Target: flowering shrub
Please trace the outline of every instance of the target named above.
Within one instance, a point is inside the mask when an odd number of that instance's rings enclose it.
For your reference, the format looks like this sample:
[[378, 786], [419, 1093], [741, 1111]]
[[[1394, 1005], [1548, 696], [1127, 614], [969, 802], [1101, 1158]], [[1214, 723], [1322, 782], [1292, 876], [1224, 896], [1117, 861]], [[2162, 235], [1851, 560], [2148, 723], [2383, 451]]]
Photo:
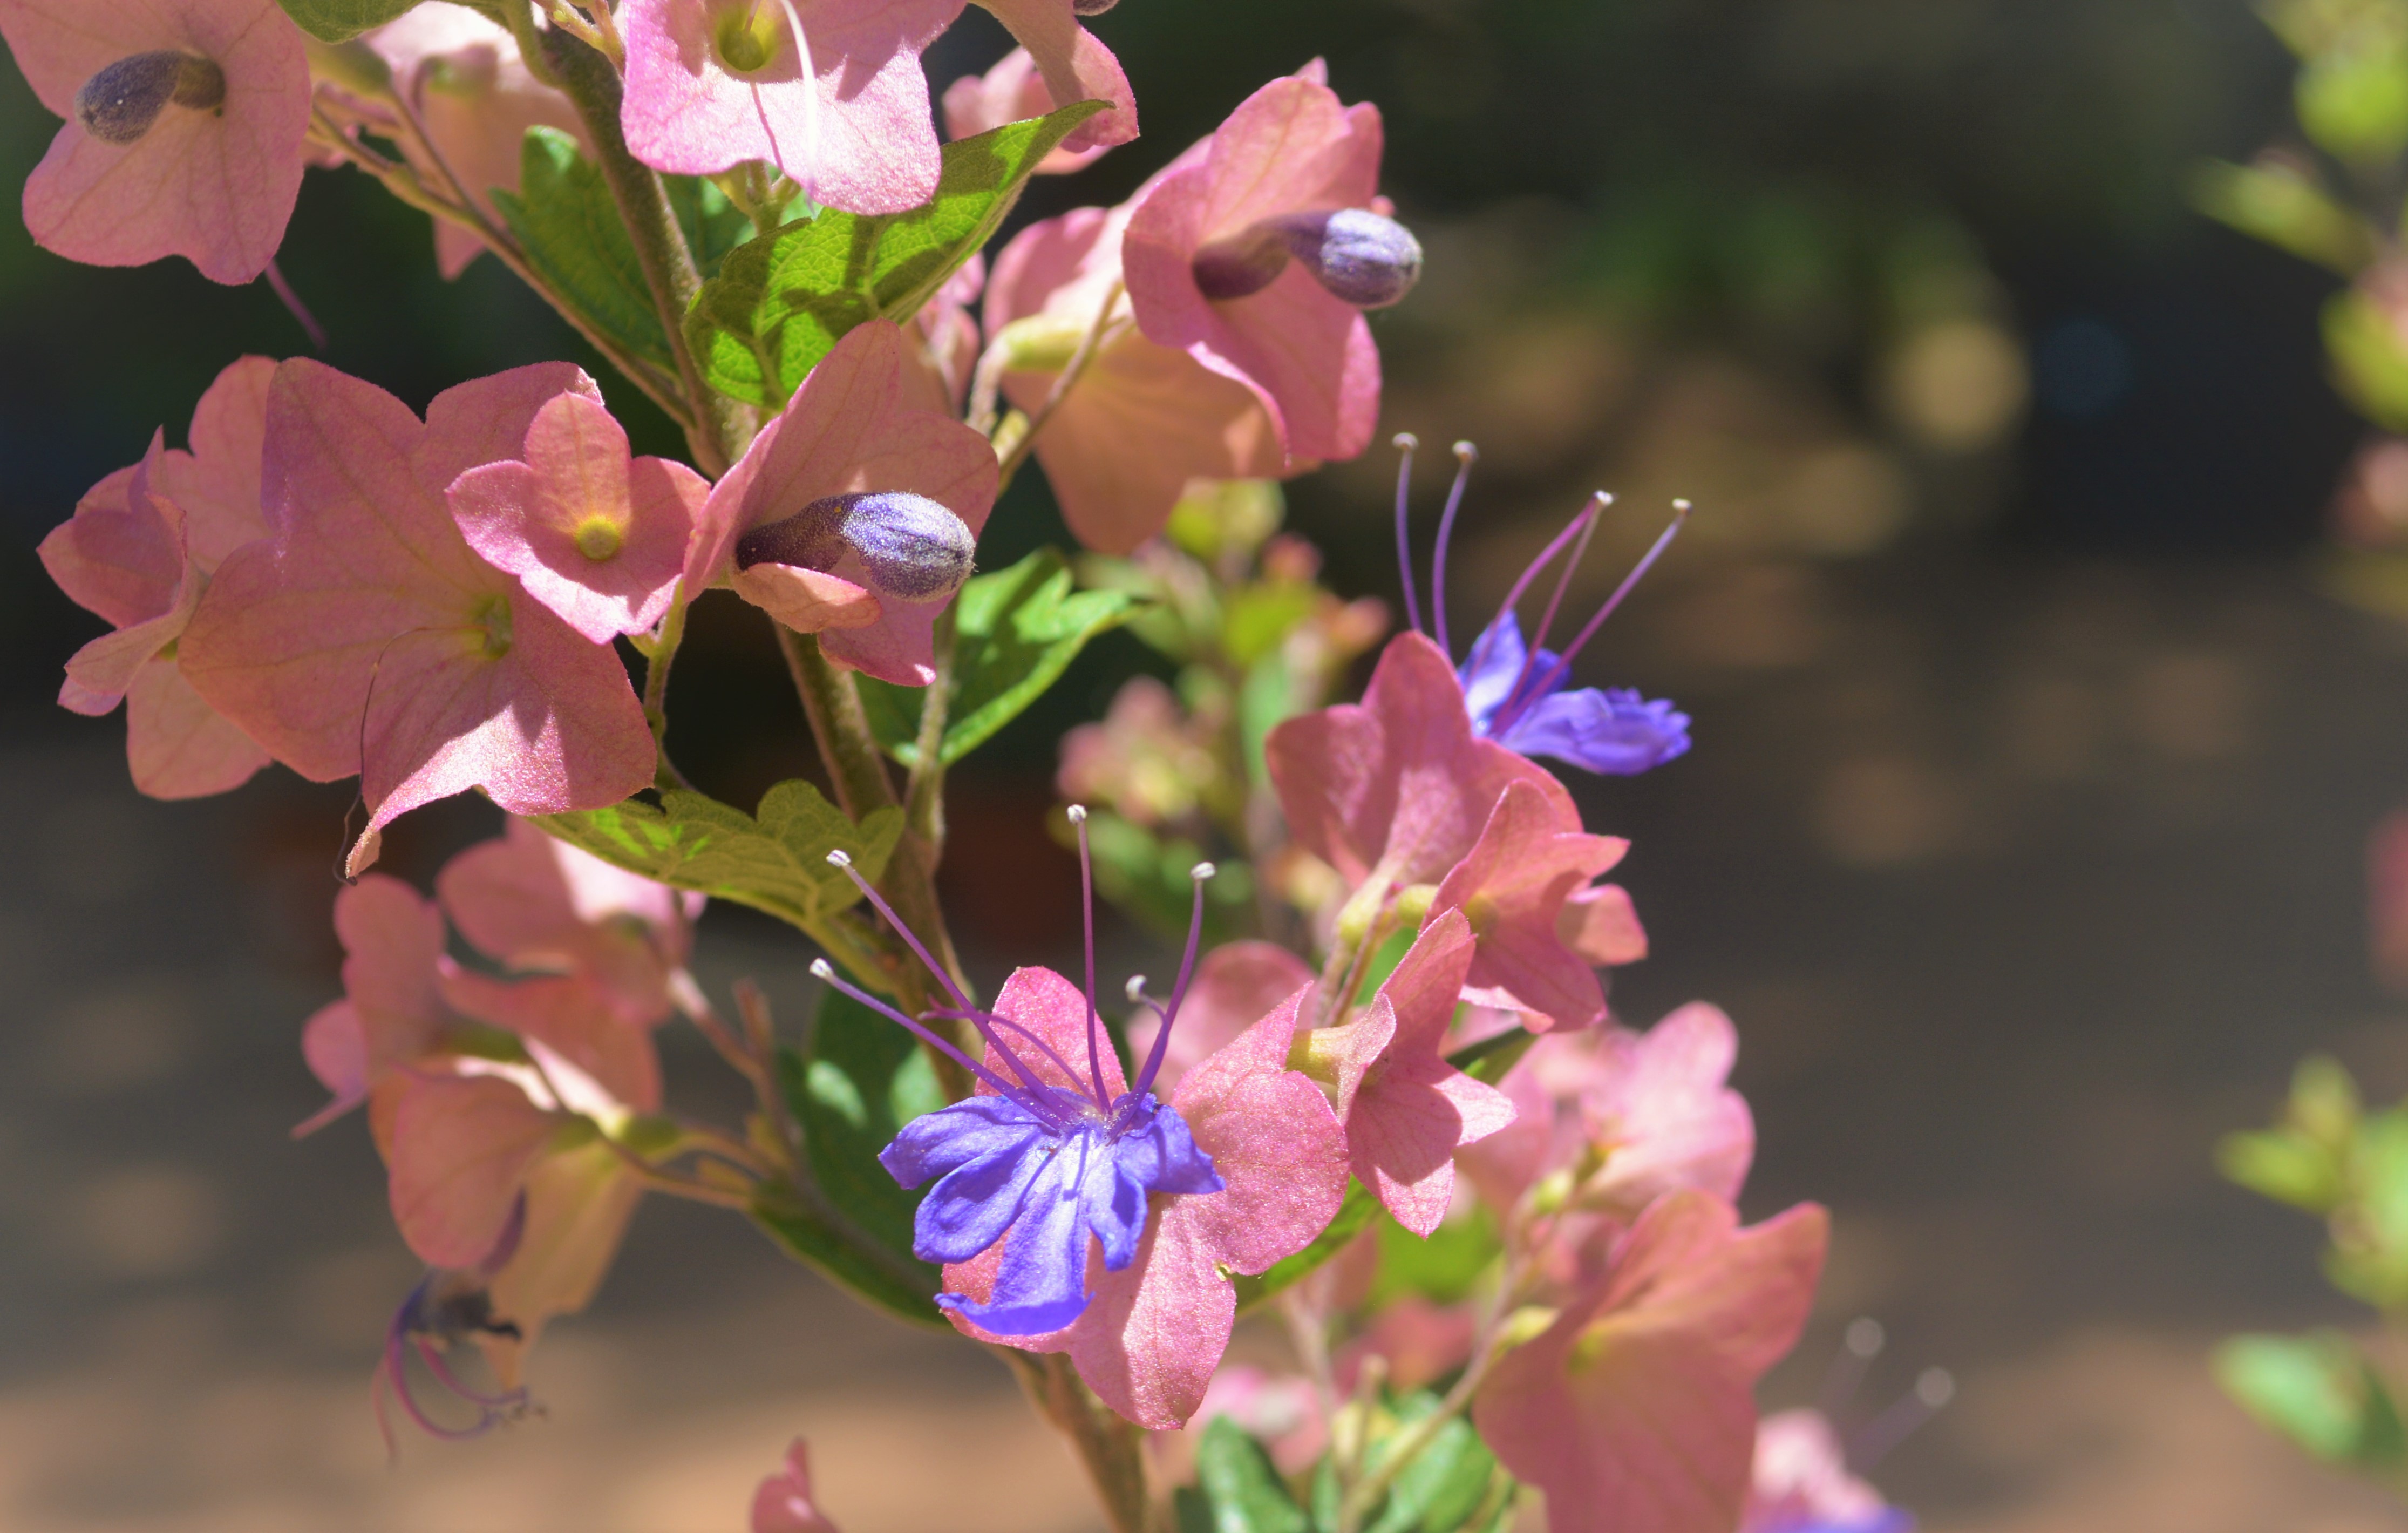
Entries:
[[[447, 274], [489, 252], [550, 302], [684, 432], [690, 464], [635, 454], [597, 380], [563, 363], [459, 382], [420, 413], [315, 360], [237, 359], [196, 405], [188, 438], [102, 480], [41, 548], [61, 588], [111, 625], [70, 661], [62, 703], [97, 716], [124, 700], [134, 781], [165, 798], [225, 792], [273, 761], [317, 781], [356, 778], [364, 815], [334, 907], [345, 993], [303, 1025], [302, 1054], [331, 1097], [296, 1135], [366, 1110], [400, 1232], [427, 1271], [395, 1309], [374, 1377], [378, 1420], [452, 1439], [523, 1416], [542, 1328], [589, 1303], [645, 1195], [724, 1206], [878, 1310], [988, 1344], [1077, 1448], [1115, 1527], [1492, 1530], [1543, 1496], [1553, 1527], [1641, 1533], [1902, 1528], [1813, 1415], [1757, 1426], [1752, 1390], [1804, 1325], [1828, 1239], [1813, 1205], [1742, 1228], [1734, 1209], [1755, 1149], [1727, 1017], [1697, 1005], [1639, 1031], [1613, 1013], [1599, 969], [1643, 958], [1647, 935], [1612, 872], [1628, 843], [1587, 829], [1556, 771], [1639, 774], [1690, 750], [1689, 718], [1632, 691], [1572, 686], [1574, 660], [1680, 525], [1576, 626], [1563, 608], [1607, 499], [1582, 509], [1464, 647], [1450, 629], [1446, 560], [1475, 454], [1463, 445], [1426, 584], [1405, 561], [1405, 626], [1321, 586], [1317, 554], [1280, 528], [1278, 480], [1370, 446], [1382, 386], [1369, 311], [1406, 298], [1424, 257], [1380, 189], [1380, 113], [1340, 101], [1318, 63], [1267, 83], [1116, 208], [1082, 208], [987, 251], [1030, 175], [1071, 173], [1139, 134], [1129, 82], [1085, 21], [1110, 0], [984, 0], [1022, 47], [944, 93], [941, 145], [919, 55], [962, 11], [961, 0], [0, 0], [0, 34], [64, 126], [25, 192], [27, 223], [49, 249], [100, 265], [181, 255], [221, 282], [267, 278], [306, 165], [355, 168], [431, 216]], [[1022, 967], [982, 1002], [936, 898], [948, 771], [1052, 687], [1091, 638], [1124, 625], [1172, 664], [1064, 739], [1060, 778], [1085, 878], [1083, 972]], [[776, 630], [825, 770], [732, 806], [690, 781], [666, 750], [673, 673], [693, 602], [724, 590]], [[783, 1026], [752, 987], [714, 1000], [689, 972], [695, 918], [711, 898], [767, 911], [812, 943], [824, 996], [808, 1027]], [[421, 804], [473, 791], [508, 813], [505, 833], [452, 859], [428, 895], [375, 869], [385, 827]], [[1082, 548], [979, 573], [980, 538], [1002, 488], [1035, 457]], [[667, 1113], [653, 1028], [694, 1025], [752, 1094], [740, 1124]], [[1098, 992], [1096, 893], [1185, 943], [1173, 982]], [[800, 1442], [759, 1486], [755, 1529], [827, 1529]], [[1222, 1367], [1234, 1326], [1250, 1312], [1285, 1323], [1295, 1374]], [[1408, 553], [1413, 443], [1401, 437], [1397, 542]], [[1356, 660], [1378, 652], [1359, 701], [1336, 701]]]

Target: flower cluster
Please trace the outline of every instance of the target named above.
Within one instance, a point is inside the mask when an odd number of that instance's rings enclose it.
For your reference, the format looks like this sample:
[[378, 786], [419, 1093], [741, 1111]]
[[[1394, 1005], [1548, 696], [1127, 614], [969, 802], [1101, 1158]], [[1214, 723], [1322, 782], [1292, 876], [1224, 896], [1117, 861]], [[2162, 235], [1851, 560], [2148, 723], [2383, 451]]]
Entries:
[[[1612, 1015], [1602, 970], [1646, 955], [1617, 837], [1593, 832], [1554, 766], [1629, 776], [1689, 751], [1689, 718], [1634, 691], [1573, 685], [1575, 660], [1675, 537], [1675, 523], [1560, 649], [1549, 648], [1609, 496], [1574, 516], [1458, 655], [1445, 580], [1474, 451], [1461, 445], [1426, 596], [1410, 559], [1411, 437], [1397, 492], [1404, 618], [1326, 589], [1315, 551], [1281, 528], [1280, 481], [1370, 445], [1382, 393], [1371, 314], [1408, 296], [1424, 251], [1382, 192], [1379, 111], [1341, 101], [1319, 61], [1265, 84], [1118, 206], [1077, 208], [986, 250], [1028, 176], [1073, 173], [1139, 133], [1135, 96], [1082, 0], [983, 0], [1020, 47], [944, 93], [940, 144], [922, 58], [963, 0], [527, 0], [386, 6], [365, 34], [313, 0], [162, 0], [96, 17], [88, 0], [0, 0], [0, 34], [64, 126], [24, 198], [37, 242], [103, 265], [182, 255], [220, 282], [268, 278], [307, 165], [355, 168], [432, 216], [446, 275], [489, 251], [573, 322], [616, 373], [543, 363], [457, 384], [423, 410], [313, 359], [239, 359], [198, 402], [187, 438], [103, 480], [41, 547], [60, 587], [111, 626], [69, 661], [61, 702], [89, 715], [124, 704], [134, 781], [162, 798], [230, 791], [272, 761], [321, 782], [356, 777], [364, 816], [335, 905], [345, 995], [307, 1021], [302, 1053], [332, 1098], [302, 1134], [365, 1106], [402, 1238], [428, 1268], [389, 1326], [376, 1396], [438, 1438], [484, 1430], [529, 1406], [523, 1356], [548, 1321], [586, 1305], [647, 1190], [727, 1207], [875, 1306], [996, 1345], [1074, 1440], [1120, 1526], [1156, 1518], [1133, 1425], [1186, 1443], [1200, 1472], [1176, 1501], [1292, 1497], [1304, 1477], [1327, 1526], [1494, 1529], [1534, 1489], [1560, 1532], [1705, 1533], [1886, 1512], [1828, 1451], [1756, 1423], [1752, 1387], [1804, 1324], [1827, 1235], [1812, 1205], [1743, 1228], [1733, 1209], [1754, 1149], [1727, 1019], [1699, 1005], [1639, 1034]], [[1065, 739], [1061, 778], [1084, 880], [1084, 973], [1020, 967], [982, 1003], [936, 896], [947, 770], [1057, 681], [1091, 637], [1120, 624], [1170, 662]], [[694, 602], [717, 590], [751, 604], [778, 635], [825, 774], [721, 803], [668, 759], [669, 678]], [[705, 896], [768, 911], [816, 943], [821, 1010], [798, 1041], [741, 985], [731, 1025], [684, 967]], [[421, 892], [368, 867], [408, 809], [473, 791], [510, 818]], [[652, 1029], [681, 1015], [746, 1080], [752, 1110], [724, 1127], [668, 1116]], [[982, 539], [1003, 487], [1033, 458], [1083, 552], [980, 573]], [[1167, 998], [1096, 991], [1096, 890], [1186, 944]], [[755, 1529], [826, 1530], [799, 1441], [755, 1499]], [[685, 434], [692, 463], [636, 454], [604, 385], [646, 393]], [[1242, 1313], [1286, 1318], [1295, 1379], [1222, 1368]], [[1360, 701], [1332, 701], [1375, 649]]]

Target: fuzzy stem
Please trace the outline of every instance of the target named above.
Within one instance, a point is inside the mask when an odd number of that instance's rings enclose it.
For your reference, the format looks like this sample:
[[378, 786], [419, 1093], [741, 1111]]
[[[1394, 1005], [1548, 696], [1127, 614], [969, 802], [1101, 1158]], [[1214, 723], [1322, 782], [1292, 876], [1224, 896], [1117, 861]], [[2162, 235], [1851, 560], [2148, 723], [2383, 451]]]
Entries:
[[686, 434], [697, 466], [710, 479], [724, 475], [750, 439], [747, 420], [740, 404], [707, 387], [684, 336], [683, 320], [700, 288], [700, 277], [658, 174], [631, 156], [620, 128], [622, 86], [618, 73], [602, 54], [556, 28], [547, 36], [548, 60], [583, 121], [595, 157], [631, 238], [694, 420]]
[[1034, 1354], [997, 1345], [992, 1349], [1010, 1367], [1035, 1407], [1069, 1439], [1099, 1497], [1113, 1533], [1162, 1533], [1164, 1526], [1150, 1495], [1140, 1429], [1118, 1417], [1087, 1388], [1067, 1354]]
[[646, 668], [641, 706], [656, 745], [656, 787], [662, 790], [690, 789], [692, 785], [674, 765], [667, 752], [666, 697], [671, 667], [683, 637], [688, 601], [681, 578], [646, 655]]

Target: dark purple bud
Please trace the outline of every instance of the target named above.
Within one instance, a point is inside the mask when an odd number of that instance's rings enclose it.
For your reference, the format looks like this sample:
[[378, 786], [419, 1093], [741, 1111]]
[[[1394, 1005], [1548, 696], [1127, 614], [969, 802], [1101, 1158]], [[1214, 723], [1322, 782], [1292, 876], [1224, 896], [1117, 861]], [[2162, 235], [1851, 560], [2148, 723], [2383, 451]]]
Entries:
[[1331, 294], [1360, 308], [1383, 308], [1399, 301], [1418, 280], [1424, 257], [1416, 238], [1399, 222], [1366, 209], [1348, 208], [1330, 211], [1288, 214], [1263, 221], [1234, 236], [1201, 247], [1193, 259], [1192, 270], [1199, 289], [1209, 300], [1241, 298], [1269, 286], [1294, 258]]
[[224, 101], [227, 87], [222, 70], [213, 62], [169, 49], [131, 55], [98, 71], [78, 92], [75, 103], [76, 118], [93, 137], [118, 146], [135, 144], [150, 131], [169, 103], [199, 110], [217, 110]]
[[968, 580], [974, 566], [975, 537], [958, 515], [933, 500], [902, 491], [839, 494], [815, 501], [793, 516], [754, 528], [737, 542], [736, 563], [739, 569], [768, 562], [821, 571], [858, 580], [882, 595], [909, 601], [939, 600], [951, 595]]

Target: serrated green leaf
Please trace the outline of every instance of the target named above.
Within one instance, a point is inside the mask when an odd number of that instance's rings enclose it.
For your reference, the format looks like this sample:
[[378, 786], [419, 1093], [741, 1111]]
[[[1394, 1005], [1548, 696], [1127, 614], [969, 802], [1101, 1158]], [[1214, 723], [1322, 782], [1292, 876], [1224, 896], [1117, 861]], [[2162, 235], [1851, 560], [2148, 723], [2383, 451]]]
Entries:
[[848, 330], [875, 316], [905, 322], [993, 236], [1039, 162], [1105, 104], [1083, 102], [943, 146], [939, 187], [929, 205], [899, 215], [859, 215], [831, 210], [731, 251], [718, 274], [698, 294], [684, 322], [692, 350], [710, 386], [745, 402], [781, 408], [805, 376]]
[[802, 1133], [806, 1168], [819, 1209], [799, 1194], [791, 1199], [772, 1233], [788, 1248], [872, 1300], [922, 1324], [937, 1321], [933, 1297], [941, 1285], [941, 1271], [911, 1255], [912, 1221], [924, 1191], [899, 1187], [876, 1158], [906, 1123], [945, 1104], [942, 1090], [924, 1053], [908, 1032], [839, 991], [825, 991], [804, 1051], [780, 1051], [780, 1080], [790, 1111]]
[[606, 809], [534, 817], [546, 831], [607, 861], [665, 883], [759, 909], [815, 935], [822, 924], [860, 898], [854, 883], [824, 860], [831, 850], [846, 850], [865, 879], [880, 878], [902, 831], [900, 810], [881, 808], [856, 825], [806, 781], [794, 780], [772, 786], [752, 816], [695, 792], [666, 792], [658, 809], [637, 798]]
[[1374, 1194], [1360, 1182], [1350, 1178], [1345, 1197], [1330, 1225], [1310, 1246], [1281, 1261], [1258, 1276], [1234, 1275], [1238, 1310], [1241, 1313], [1297, 1282], [1329, 1261], [1367, 1227], [1383, 1208]]
[[666, 369], [672, 365], [667, 340], [635, 250], [601, 170], [583, 156], [573, 137], [552, 127], [530, 127], [522, 146], [522, 189], [516, 193], [496, 190], [493, 193], [496, 208], [534, 270], [593, 327], [619, 341], [632, 353]]
[[395, 19], [412, 9], [421, 0], [278, 0], [284, 11], [308, 35], [327, 43], [340, 43]]
[[2213, 160], [2197, 168], [2191, 178], [2191, 201], [2198, 209], [2232, 228], [2345, 276], [2354, 276], [2373, 258], [2377, 243], [2362, 218], [2335, 201], [2297, 170], [2280, 165], [2244, 165]]
[[2408, 1460], [2408, 1446], [2397, 1411], [2379, 1376], [2347, 1339], [2330, 1331], [2299, 1337], [2254, 1335], [2230, 1338], [2217, 1350], [2214, 1365], [2220, 1383], [2232, 1397], [2262, 1424], [2281, 1433], [2321, 1460], [2369, 1469], [2390, 1468]]
[[1265, 1449], [1226, 1415], [1214, 1417], [1206, 1428], [1197, 1453], [1197, 1487], [1210, 1509], [1212, 1533], [1311, 1533], [1310, 1520], [1289, 1493]]
[[[1127, 621], [1137, 606], [1133, 598], [1119, 591], [1075, 591], [1072, 571], [1058, 551], [1042, 548], [1007, 569], [974, 578], [965, 584], [956, 601], [953, 681], [940, 760], [950, 766], [982, 744], [1049, 690], [1092, 638]], [[918, 721], [924, 690], [900, 687], [865, 677], [861, 686], [872, 728], [883, 748], [907, 766], [916, 761]]]

